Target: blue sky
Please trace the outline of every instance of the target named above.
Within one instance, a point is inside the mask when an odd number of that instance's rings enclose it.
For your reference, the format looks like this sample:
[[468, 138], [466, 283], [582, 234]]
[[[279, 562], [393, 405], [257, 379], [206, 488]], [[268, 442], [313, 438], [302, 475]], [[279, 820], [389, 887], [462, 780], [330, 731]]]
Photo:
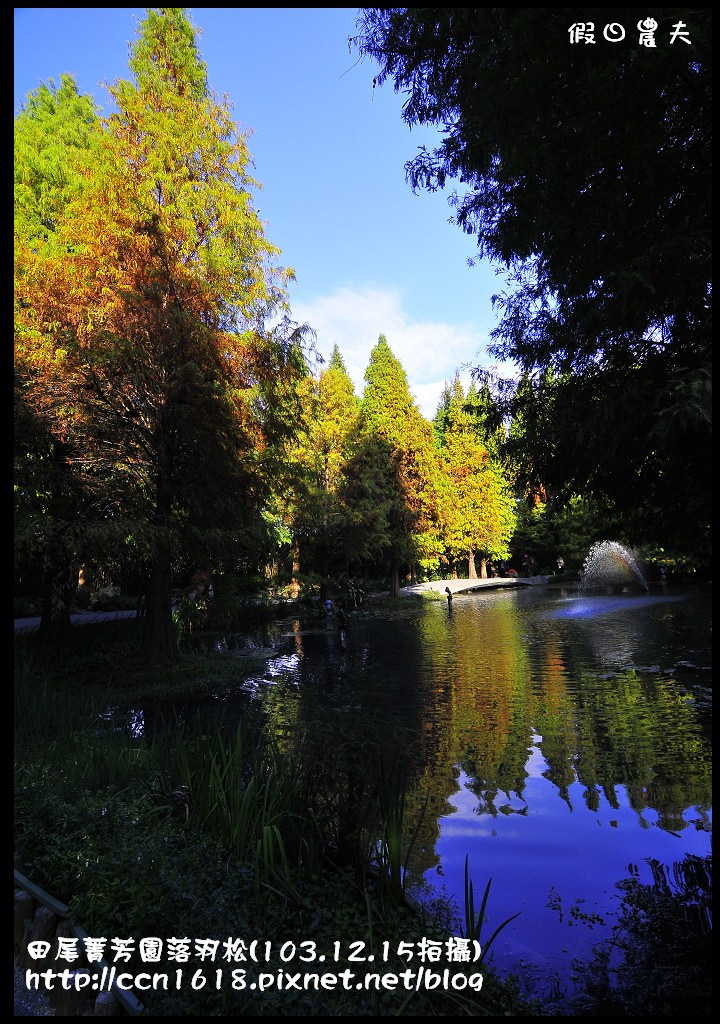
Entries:
[[[212, 89], [229, 99], [237, 125], [252, 132], [249, 145], [255, 164], [254, 175], [263, 186], [256, 199], [270, 241], [282, 250], [281, 263], [294, 269], [297, 279], [290, 289], [293, 318], [316, 329], [318, 350], [326, 359], [337, 342], [360, 395], [370, 351], [382, 332], [403, 365], [420, 409], [430, 418], [435, 412], [444, 384], [460, 368], [489, 363], [485, 346], [498, 318], [491, 308], [491, 294], [502, 290], [503, 278], [487, 265], [468, 267], [467, 261], [476, 255], [475, 241], [449, 222], [448, 194], [411, 193], [403, 167], [423, 143], [431, 147], [438, 136], [431, 128], [409, 129], [401, 119], [402, 99], [389, 84], [372, 89], [377, 66], [348, 47], [348, 37], [356, 33], [357, 8], [190, 8], [192, 21], [201, 31], [199, 45]], [[128, 51], [145, 10], [141, 8], [15, 8], [15, 114], [30, 91], [65, 72], [75, 75], [80, 91], [90, 93], [107, 112], [111, 100], [104, 85], [129, 76]]]

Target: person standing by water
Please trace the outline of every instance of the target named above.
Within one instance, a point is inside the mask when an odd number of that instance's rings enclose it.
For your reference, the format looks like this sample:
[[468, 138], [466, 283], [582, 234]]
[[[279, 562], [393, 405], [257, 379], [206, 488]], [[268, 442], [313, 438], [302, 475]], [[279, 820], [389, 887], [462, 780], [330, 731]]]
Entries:
[[342, 608], [339, 605], [336, 614], [336, 619], [338, 624], [340, 635], [341, 646], [346, 649], [346, 634], [347, 618]]

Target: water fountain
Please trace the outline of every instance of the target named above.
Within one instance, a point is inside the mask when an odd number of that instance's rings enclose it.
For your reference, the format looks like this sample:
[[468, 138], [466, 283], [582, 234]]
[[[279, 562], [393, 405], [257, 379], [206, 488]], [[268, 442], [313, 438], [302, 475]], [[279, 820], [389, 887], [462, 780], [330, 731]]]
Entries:
[[579, 580], [578, 591], [547, 613], [549, 618], [591, 619], [600, 615], [644, 608], [655, 604], [673, 602], [681, 599], [680, 595], [668, 596], [664, 587], [662, 595], [651, 595], [649, 586], [635, 555], [618, 542], [602, 541], [593, 545], [584, 561]]
[[621, 585], [631, 583], [637, 583], [647, 592], [650, 588], [632, 552], [616, 541], [602, 541], [593, 545], [585, 560], [581, 571], [579, 587], [581, 594], [591, 588]]

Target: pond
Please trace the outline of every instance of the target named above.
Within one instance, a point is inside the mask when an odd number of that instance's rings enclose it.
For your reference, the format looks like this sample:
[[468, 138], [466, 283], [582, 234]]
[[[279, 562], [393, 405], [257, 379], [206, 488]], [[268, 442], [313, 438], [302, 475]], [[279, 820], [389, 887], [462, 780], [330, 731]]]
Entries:
[[574, 957], [590, 958], [593, 945], [610, 934], [622, 896], [615, 883], [629, 877], [652, 882], [654, 861], [671, 868], [687, 854], [706, 856], [711, 847], [710, 658], [710, 590], [699, 587], [594, 592], [580, 596], [575, 586], [546, 585], [479, 592], [456, 596], [451, 610], [442, 602], [423, 601], [393, 618], [351, 619], [345, 632], [326, 628], [324, 620], [283, 619], [267, 633], [221, 640], [228, 648], [273, 647], [265, 672], [235, 693], [220, 695], [209, 705], [234, 715], [255, 707], [280, 738], [326, 729], [328, 744], [353, 737], [372, 771], [379, 756], [401, 773], [407, 787], [406, 809], [419, 828], [407, 871], [410, 890], [419, 901], [455, 900], [462, 915], [466, 855], [478, 906], [487, 880], [492, 878], [485, 939], [501, 921], [520, 913], [495, 940], [493, 964], [518, 974], [526, 992], [547, 999], [568, 986]]

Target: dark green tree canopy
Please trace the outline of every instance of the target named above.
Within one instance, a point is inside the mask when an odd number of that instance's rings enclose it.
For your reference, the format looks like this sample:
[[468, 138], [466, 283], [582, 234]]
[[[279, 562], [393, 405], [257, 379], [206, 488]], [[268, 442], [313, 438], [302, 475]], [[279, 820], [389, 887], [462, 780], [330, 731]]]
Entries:
[[[687, 344], [706, 327], [710, 274], [710, 172], [711, 110], [709, 10], [661, 9], [654, 48], [638, 45], [636, 24], [648, 17], [646, 9], [445, 8], [437, 9], [365, 9], [357, 45], [380, 62], [379, 84], [389, 77], [407, 97], [402, 115], [408, 123], [438, 124], [445, 137], [433, 153], [423, 150], [406, 166], [412, 187], [442, 188], [448, 179], [458, 179], [467, 189], [456, 201], [458, 223], [478, 240], [480, 255], [506, 265], [516, 276], [513, 297], [501, 299], [506, 315], [496, 338], [499, 355], [532, 366], [581, 363], [617, 346], [636, 348], [640, 356], [648, 345]], [[595, 44], [571, 44], [568, 29], [576, 21], [595, 24]], [[600, 28], [614, 21], [629, 28], [623, 44], [605, 42]], [[686, 24], [691, 41], [670, 43], [673, 26]]]
[[[709, 9], [658, 9], [654, 48], [640, 44], [638, 24], [650, 18], [647, 9], [485, 8], [363, 9], [356, 47], [379, 62], [378, 84], [389, 78], [407, 98], [402, 113], [408, 124], [436, 124], [444, 137], [433, 153], [423, 149], [406, 166], [412, 188], [435, 189], [457, 179], [464, 191], [454, 197], [457, 224], [477, 238], [479, 254], [506, 268], [507, 288], [494, 299], [502, 315], [490, 353], [516, 363], [538, 386], [532, 393], [545, 407], [544, 430], [535, 434], [526, 419], [526, 461], [536, 461], [553, 493], [591, 491], [644, 535], [656, 528], [670, 500], [673, 522], [680, 524], [683, 504], [692, 510], [691, 534], [706, 536], [709, 519], [706, 479], [710, 436], [710, 211], [711, 71]], [[572, 43], [571, 27], [580, 21], [594, 30], [594, 43]], [[624, 26], [627, 38], [617, 44], [604, 39], [603, 28], [612, 22]], [[515, 412], [523, 399], [511, 384], [505, 391]], [[546, 460], [548, 420], [554, 436], [554, 460]], [[553, 370], [552, 388], [544, 386], [547, 370]]]

